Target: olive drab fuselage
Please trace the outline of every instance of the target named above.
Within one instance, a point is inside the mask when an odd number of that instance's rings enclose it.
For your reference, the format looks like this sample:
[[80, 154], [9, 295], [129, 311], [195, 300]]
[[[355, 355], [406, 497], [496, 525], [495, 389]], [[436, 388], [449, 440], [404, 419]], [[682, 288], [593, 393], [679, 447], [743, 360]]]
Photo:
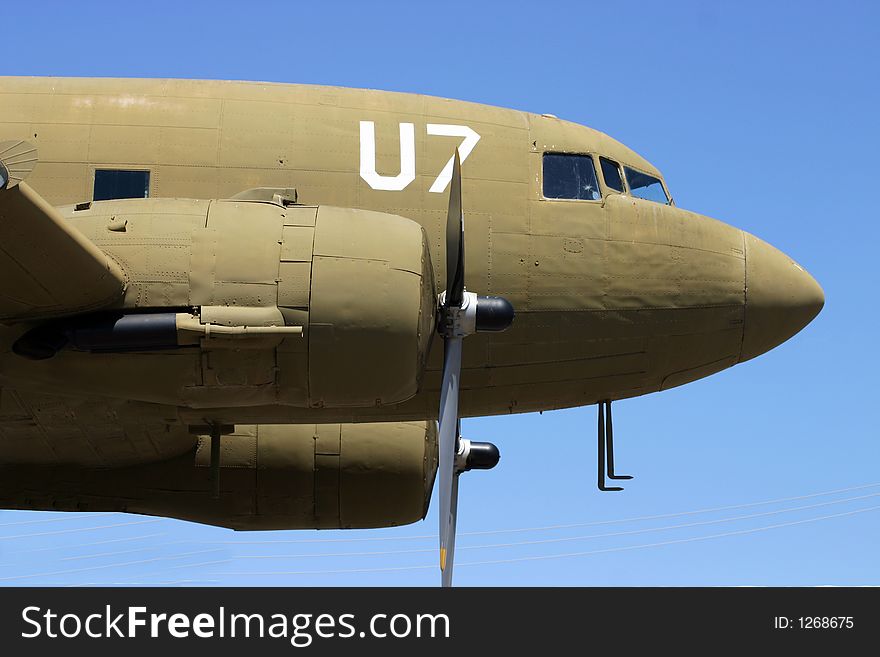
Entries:
[[[551, 117], [425, 96], [313, 86], [191, 81], [0, 78], [0, 135], [36, 144], [41, 161], [28, 182], [92, 241], [121, 264], [129, 283], [119, 307], [130, 309], [203, 306], [279, 306], [288, 321], [305, 326], [305, 334], [267, 349], [168, 354], [95, 354], [63, 352], [50, 361], [33, 363], [8, 351], [23, 329], [15, 325], [0, 332], [0, 369], [3, 379], [59, 393], [74, 387], [85, 393], [175, 405], [197, 417], [209, 408], [215, 417], [233, 422], [319, 422], [423, 419], [436, 415], [440, 351], [429, 337], [427, 298], [444, 276], [443, 230], [452, 150], [461, 148], [467, 244], [466, 279], [475, 290], [509, 298], [518, 314], [507, 332], [472, 336], [464, 352], [462, 411], [469, 416], [558, 408], [639, 395], [680, 385], [736, 364], [743, 357], [747, 242], [744, 232], [711, 218], [602, 187], [594, 200], [547, 199], [542, 189], [542, 157], [546, 152], [598, 155], [662, 179], [661, 173], [636, 153], [600, 132]], [[373, 240], [411, 261], [397, 268], [401, 280], [361, 265], [372, 257], [350, 252], [348, 261], [317, 251], [322, 215], [349, 214], [349, 223], [326, 227], [330, 252], [336, 239]], [[100, 201], [78, 210], [71, 206], [92, 199], [97, 170], [148, 171], [148, 201]], [[298, 206], [233, 200], [211, 202], [187, 199], [223, 199], [253, 187], [295, 189]], [[386, 304], [373, 316], [356, 306], [346, 319], [332, 317], [334, 308], [360, 303], [359, 298]], [[322, 331], [338, 329], [346, 323], [353, 340], [321, 350]], [[375, 343], [355, 339], [361, 321], [365, 332], [381, 333], [382, 316], [402, 323]], [[420, 238], [402, 217], [424, 228], [425, 252]], [[433, 272], [421, 271], [420, 261], [431, 262]], [[368, 389], [371, 376], [378, 385], [374, 395]]]
[[0, 508], [131, 512], [173, 517], [240, 529], [381, 527], [413, 522], [426, 514], [438, 462], [437, 416], [443, 349], [438, 331], [438, 296], [446, 282], [445, 236], [456, 147], [460, 153], [465, 244], [464, 282], [470, 292], [507, 298], [517, 314], [505, 332], [470, 334], [463, 346], [460, 414], [474, 416], [561, 408], [631, 397], [682, 385], [766, 352], [805, 327], [825, 301], [817, 282], [788, 256], [737, 228], [674, 206], [661, 173], [638, 154], [601, 132], [552, 117], [432, 97], [331, 87], [241, 82], [0, 77]]

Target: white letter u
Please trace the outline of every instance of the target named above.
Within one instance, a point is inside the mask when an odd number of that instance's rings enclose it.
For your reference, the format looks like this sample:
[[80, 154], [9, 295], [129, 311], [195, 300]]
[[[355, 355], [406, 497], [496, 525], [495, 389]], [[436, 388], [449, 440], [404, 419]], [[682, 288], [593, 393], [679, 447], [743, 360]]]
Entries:
[[413, 123], [399, 123], [400, 139], [400, 158], [401, 166], [400, 173], [396, 176], [383, 176], [378, 174], [376, 170], [376, 158], [375, 125], [373, 121], [360, 121], [360, 175], [372, 189], [380, 190], [397, 191], [405, 189], [415, 178], [415, 132]]

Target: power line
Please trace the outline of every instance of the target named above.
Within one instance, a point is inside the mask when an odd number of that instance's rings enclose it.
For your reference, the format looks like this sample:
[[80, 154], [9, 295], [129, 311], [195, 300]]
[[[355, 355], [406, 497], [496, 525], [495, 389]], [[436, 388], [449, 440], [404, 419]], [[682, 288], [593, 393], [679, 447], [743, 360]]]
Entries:
[[[880, 486], [878, 482], [796, 496], [672, 513], [581, 523], [535, 527], [463, 532], [459, 536], [473, 536], [544, 531], [662, 519], [739, 509], [812, 498], [871, 488]], [[459, 550], [476, 550], [526, 546], [640, 534], [731, 522], [811, 509], [880, 496], [880, 492], [865, 495], [754, 514], [689, 523], [601, 534], [468, 546], [459, 546]], [[456, 565], [486, 565], [571, 557], [655, 547], [751, 533], [867, 512], [880, 507], [868, 507], [858, 510], [768, 526], [709, 535], [661, 542], [588, 551], [461, 563]], [[348, 556], [352, 557], [432, 553], [434, 548], [406, 550], [292, 555], [246, 555], [229, 559], [170, 567], [171, 569], [188, 568], [229, 563], [237, 559], [341, 557]], [[340, 539], [305, 539], [289, 541], [226, 541], [213, 544], [282, 544], [337, 543], [429, 539], [437, 539], [435, 534], [420, 536], [348, 538]], [[160, 561], [174, 560], [191, 555], [215, 552], [220, 550], [202, 550], [168, 557], [163, 557], [56, 572], [0, 578], [3, 581], [67, 574]], [[43, 537], [159, 522], [163, 519], [149, 519], [98, 526], [0, 537], [5, 539]], [[229, 575], [320, 574], [371, 572], [388, 572], [434, 568], [434, 566], [409, 566], [321, 571], [301, 571], [270, 573], [228, 573]], [[77, 546], [55, 546], [33, 550], [27, 552], [86, 547], [139, 540], [167, 535], [160, 533], [88, 543]], [[152, 549], [158, 546], [65, 558], [64, 561], [113, 556]], [[5, 525], [34, 524], [43, 521], [27, 521]], [[52, 518], [45, 522], [59, 521], [63, 518]]]
[[161, 543], [159, 544], [141, 547], [128, 550], [122, 550], [84, 555], [73, 556], [60, 558], [59, 561], [72, 561], [113, 557], [121, 555], [160, 549], [169, 545], [173, 545], [175, 543]]
[[[541, 555], [504, 559], [456, 563], [456, 567], [492, 565], [580, 557], [592, 555], [627, 551], [702, 541], [726, 537], [751, 534], [776, 529], [864, 513], [880, 509], [880, 505], [856, 510], [755, 528], [653, 543], [577, 552]], [[292, 575], [321, 575], [407, 571], [437, 569], [437, 564], [425, 565], [373, 568], [305, 571], [230, 572], [226, 573], [212, 573], [208, 576], [269, 576]]]
[[157, 562], [175, 560], [195, 555], [221, 551], [220, 549], [210, 549], [153, 558], [127, 562], [106, 564], [81, 568], [50, 572], [46, 572], [6, 577], [0, 577], [0, 581], [8, 581], [74, 574], [110, 568], [119, 568], [134, 565], [140, 565]]
[[49, 547], [37, 548], [7, 553], [14, 555], [59, 550], [74, 550], [87, 547], [91, 547], [116, 543], [135, 541], [167, 536], [167, 532], [160, 532], [151, 534], [128, 537], [111, 539], [75, 545], [54, 545]]
[[[81, 520], [95, 517], [95, 515], [111, 515], [109, 514], [100, 514], [77, 512], [69, 512], [59, 516], [54, 516], [50, 518], [44, 518], [32, 520], [20, 521], [5, 523], [0, 523], [0, 527], [11, 527], [38, 524], [54, 523], [58, 522], [74, 520]], [[37, 511], [20, 512], [22, 513], [33, 514], [42, 514], [47, 512]]]
[[35, 533], [7, 536], [0, 536], [0, 540], [6, 540], [26, 538], [32, 538], [65, 534], [84, 532], [106, 529], [128, 526], [157, 523], [162, 521], [162, 519], [150, 519], [148, 520], [142, 520], [91, 527]]
[[614, 552], [618, 552], [694, 542], [726, 537], [751, 534], [769, 530], [793, 526], [864, 513], [880, 509], [879, 505], [856, 510], [812, 518], [749, 529], [733, 531], [703, 536], [677, 539], [654, 543], [603, 549], [581, 552], [531, 556], [504, 560], [490, 560], [478, 562], [468, 562], [456, 565], [468, 566], [485, 565], [575, 557]]
[[67, 584], [63, 588], [102, 587], [128, 587], [143, 586], [147, 587], [164, 586], [196, 585], [213, 584], [218, 584], [221, 580], [211, 579], [179, 579], [175, 580], [158, 580], [150, 582], [128, 582], [124, 581], [102, 582], [96, 581], [81, 583]]
[[[740, 509], [806, 499], [859, 490], [880, 486], [880, 482], [873, 483], [796, 496], [733, 505], [729, 505], [695, 510], [610, 520], [531, 527], [462, 532], [458, 533], [458, 537], [546, 531], [655, 520]], [[419, 540], [436, 539], [436, 534], [424, 535], [367, 537], [349, 538], [310, 539], [252, 541], [216, 541], [209, 544], [222, 545], [315, 544], [320, 543], [344, 543]]]
[[[617, 532], [598, 534], [490, 544], [457, 546], [457, 550], [473, 550], [507, 548], [616, 537], [666, 531], [739, 521], [812, 509], [866, 499], [880, 497], [880, 492], [872, 494], [765, 512], [703, 521]], [[361, 552], [346, 552], [286, 555], [245, 555], [234, 557], [234, 559], [258, 559], [342, 557], [384, 556], [435, 552], [437, 548]]]

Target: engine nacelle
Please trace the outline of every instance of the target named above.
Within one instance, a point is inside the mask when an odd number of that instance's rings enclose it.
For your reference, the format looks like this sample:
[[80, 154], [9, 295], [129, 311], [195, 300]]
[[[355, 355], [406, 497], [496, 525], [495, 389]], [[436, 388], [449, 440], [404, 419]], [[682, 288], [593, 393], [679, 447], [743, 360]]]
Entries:
[[[133, 199], [93, 203], [64, 210], [74, 225], [123, 267], [127, 280], [124, 303], [114, 309], [26, 326], [12, 347], [17, 357], [0, 364], [16, 379], [39, 384], [42, 390], [65, 390], [195, 408], [210, 408], [275, 404], [313, 408], [362, 408], [402, 403], [417, 394], [436, 325], [436, 289], [426, 233], [418, 223], [397, 215], [331, 206], [304, 206], [246, 200]], [[27, 361], [52, 359], [51, 366], [35, 366]]]
[[53, 467], [19, 465], [4, 470], [0, 479], [0, 507], [17, 509], [126, 512], [168, 517], [243, 530], [368, 528], [404, 525], [421, 519], [426, 515], [436, 469], [437, 448], [436, 423], [431, 422], [300, 425], [239, 425], [235, 433], [221, 438], [220, 499], [212, 499], [209, 467], [210, 437], [201, 436], [194, 451], [164, 462], [113, 469], [85, 469], [79, 466]]

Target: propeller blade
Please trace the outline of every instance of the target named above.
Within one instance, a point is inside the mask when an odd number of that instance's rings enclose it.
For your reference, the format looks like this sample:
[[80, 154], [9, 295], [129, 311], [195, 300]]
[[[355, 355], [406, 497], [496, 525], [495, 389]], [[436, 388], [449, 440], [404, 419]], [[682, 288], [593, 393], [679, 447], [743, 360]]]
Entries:
[[460, 472], [455, 472], [453, 476], [452, 485], [452, 495], [450, 505], [450, 512], [451, 524], [449, 532], [449, 540], [446, 547], [446, 560], [445, 567], [441, 572], [441, 583], [443, 587], [451, 587], [453, 574], [457, 517], [458, 495]]
[[443, 586], [451, 586], [457, 507], [458, 476], [455, 471], [455, 463], [459, 439], [459, 418], [458, 413], [462, 344], [462, 337], [447, 337], [444, 341], [444, 361], [439, 416], [438, 438], [439, 460], [438, 464], [439, 476], [439, 531], [440, 563]]
[[446, 268], [447, 274], [446, 297], [445, 302], [448, 307], [458, 307], [462, 304], [464, 289], [464, 253], [462, 201], [461, 194], [461, 165], [459, 152], [456, 148], [450, 186], [450, 190], [446, 232]]
[[475, 293], [465, 293], [464, 274], [464, 224], [461, 193], [461, 159], [457, 148], [454, 155], [447, 217], [446, 246], [447, 284], [442, 301], [437, 329], [444, 338], [444, 356], [438, 425], [439, 515], [439, 539], [441, 578], [442, 586], [449, 587], [452, 583], [459, 476], [461, 472], [472, 468], [489, 469], [497, 464], [499, 456], [497, 448], [489, 443], [474, 443], [460, 439], [459, 397], [463, 338], [477, 331], [498, 331], [506, 329], [514, 318], [513, 306], [501, 297], [478, 297]]

